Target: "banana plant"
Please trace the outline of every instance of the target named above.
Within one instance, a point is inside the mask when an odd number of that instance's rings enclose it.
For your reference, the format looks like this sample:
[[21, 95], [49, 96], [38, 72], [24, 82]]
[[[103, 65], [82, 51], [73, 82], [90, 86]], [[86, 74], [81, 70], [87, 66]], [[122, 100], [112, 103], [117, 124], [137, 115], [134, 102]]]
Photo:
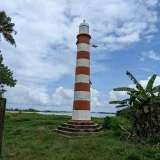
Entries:
[[136, 89], [127, 87], [121, 87], [112, 89], [115, 91], [126, 91], [127, 93], [130, 97], [126, 99], [122, 100], [112, 101], [108, 102], [111, 104], [119, 104], [115, 107], [118, 108], [129, 107], [132, 114], [129, 115], [131, 116], [130, 118], [132, 121], [132, 127], [137, 133], [137, 135], [142, 136], [149, 136], [155, 133], [160, 132], [160, 117], [159, 119], [160, 111], [160, 85], [153, 87], [156, 77], [156, 74], [153, 75], [149, 80], [145, 89], [142, 86], [136, 79], [128, 70], [126, 73], [129, 76], [136, 86]]

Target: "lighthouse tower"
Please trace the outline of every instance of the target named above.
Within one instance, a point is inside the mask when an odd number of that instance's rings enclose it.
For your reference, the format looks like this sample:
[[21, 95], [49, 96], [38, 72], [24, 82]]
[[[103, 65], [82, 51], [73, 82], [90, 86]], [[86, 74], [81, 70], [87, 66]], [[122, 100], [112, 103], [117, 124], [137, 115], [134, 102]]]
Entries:
[[90, 44], [89, 46], [91, 37], [89, 34], [89, 25], [84, 21], [80, 24], [79, 29], [79, 33], [77, 36], [77, 52], [76, 67], [75, 76], [74, 95], [73, 107], [72, 116], [72, 120], [75, 121], [89, 121], [91, 120], [90, 107]]
[[64, 135], [68, 137], [75, 137], [84, 136], [92, 134], [96, 134], [102, 130], [102, 126], [101, 126], [93, 121], [91, 121], [90, 106], [90, 41], [91, 37], [89, 34], [89, 25], [84, 21], [80, 24], [79, 29], [79, 33], [77, 36], [77, 50], [76, 67], [75, 76], [74, 93], [73, 108], [72, 115], [72, 119], [58, 127], [55, 131], [62, 135]]

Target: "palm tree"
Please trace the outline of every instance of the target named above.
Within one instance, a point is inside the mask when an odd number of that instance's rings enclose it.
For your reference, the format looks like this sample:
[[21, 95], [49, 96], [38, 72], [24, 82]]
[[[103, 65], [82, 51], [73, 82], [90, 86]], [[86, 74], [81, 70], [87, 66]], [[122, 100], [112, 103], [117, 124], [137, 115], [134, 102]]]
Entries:
[[136, 89], [127, 87], [114, 88], [113, 90], [116, 91], [127, 91], [127, 93], [130, 97], [126, 99], [119, 101], [111, 101], [110, 104], [120, 104], [115, 108], [128, 107], [130, 110], [130, 114], [129, 116], [132, 123], [132, 127], [135, 132], [138, 136], [145, 136], [147, 137], [152, 135], [156, 133], [160, 133], [160, 85], [155, 87], [153, 87], [154, 82], [156, 78], [156, 77], [155, 73], [150, 79], [147, 85], [145, 90], [141, 85], [130, 72], [127, 71], [126, 73], [136, 85]]
[[16, 43], [12, 35], [12, 33], [16, 33], [15, 34], [17, 33], [13, 28], [15, 24], [13, 23], [11, 23], [11, 18], [9, 17], [7, 17], [6, 13], [4, 11], [0, 11], [0, 37], [1, 35], [2, 34], [5, 40], [11, 44], [16, 46]]

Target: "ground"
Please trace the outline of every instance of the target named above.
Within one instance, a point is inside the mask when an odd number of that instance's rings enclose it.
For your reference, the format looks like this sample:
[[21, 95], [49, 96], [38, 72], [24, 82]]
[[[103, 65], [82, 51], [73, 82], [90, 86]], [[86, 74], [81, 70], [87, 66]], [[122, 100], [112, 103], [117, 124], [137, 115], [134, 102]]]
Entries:
[[[59, 135], [53, 131], [61, 124], [66, 122], [72, 118], [70, 116], [48, 115], [43, 115], [31, 113], [32, 114], [21, 114], [17, 113], [17, 114], [6, 113], [5, 122], [3, 141], [2, 154], [4, 160], [67, 160], [101, 160], [105, 159], [110, 160], [127, 160], [129, 157], [133, 160], [138, 156], [139, 159], [152, 160], [160, 160], [160, 152], [159, 148], [149, 146], [145, 146], [138, 142], [134, 140], [129, 140], [125, 149], [126, 142], [124, 138], [118, 135], [114, 131], [110, 130], [90, 136], [77, 139], [69, 139]], [[123, 118], [118, 118], [122, 125], [129, 128], [130, 126], [129, 122]], [[91, 118], [97, 123], [103, 124], [103, 118]]]

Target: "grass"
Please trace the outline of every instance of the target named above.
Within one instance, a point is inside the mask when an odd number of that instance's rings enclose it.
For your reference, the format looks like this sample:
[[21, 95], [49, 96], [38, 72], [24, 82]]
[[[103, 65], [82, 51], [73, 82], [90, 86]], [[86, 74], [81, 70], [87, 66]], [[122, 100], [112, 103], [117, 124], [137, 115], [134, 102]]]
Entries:
[[[57, 134], [54, 130], [60, 125], [66, 122], [72, 118], [70, 116], [48, 115], [43, 115], [32, 113], [25, 114], [25, 113], [20, 114], [10, 113], [6, 113], [5, 119], [5, 123], [3, 135], [3, 139], [2, 156], [4, 160], [94, 160], [132, 160], [160, 160], [160, 150], [149, 146], [145, 146], [133, 140], [128, 142], [126, 151], [124, 148], [125, 144], [125, 140], [120, 138], [111, 130], [100, 133], [90, 136], [77, 139], [68, 139]], [[121, 117], [112, 117], [113, 119], [117, 119], [127, 128], [131, 127], [130, 126], [129, 122], [125, 119]], [[103, 118], [93, 118], [91, 119], [100, 124], [103, 124]]]

